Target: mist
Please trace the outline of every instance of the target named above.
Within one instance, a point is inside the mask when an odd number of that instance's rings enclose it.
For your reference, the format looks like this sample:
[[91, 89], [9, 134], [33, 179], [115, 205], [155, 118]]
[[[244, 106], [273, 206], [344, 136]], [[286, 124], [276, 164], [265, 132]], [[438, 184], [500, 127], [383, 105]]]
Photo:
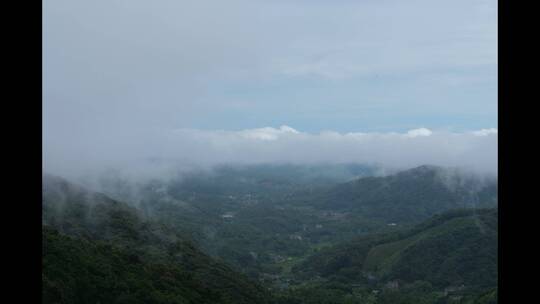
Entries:
[[80, 1], [52, 0], [43, 2], [43, 171], [68, 177], [93, 174], [110, 169], [121, 170], [130, 176], [165, 177], [179, 171], [211, 167], [218, 164], [296, 163], [300, 164], [357, 162], [404, 169], [424, 164], [464, 167], [474, 171], [497, 173], [497, 2], [489, 0], [461, 1], [250, 1], [242, 0], [226, 1]]
[[497, 174], [497, 133], [496, 129], [458, 133], [417, 129], [402, 133], [340, 133], [332, 131], [326, 131], [315, 134], [299, 131], [287, 126], [276, 128], [269, 127], [236, 131], [181, 129], [151, 133], [127, 134], [118, 137], [110, 136], [96, 137], [67, 143], [50, 140], [44, 143], [44, 171], [66, 176], [73, 176], [101, 172], [106, 169], [118, 169], [131, 176], [161, 177], [196, 168], [207, 168], [221, 164], [237, 164], [241, 165], [275, 163], [309, 164], [326, 163], [354, 163], [373, 164], [383, 167], [405, 169], [426, 164], [450, 167], [459, 167], [480, 173]]

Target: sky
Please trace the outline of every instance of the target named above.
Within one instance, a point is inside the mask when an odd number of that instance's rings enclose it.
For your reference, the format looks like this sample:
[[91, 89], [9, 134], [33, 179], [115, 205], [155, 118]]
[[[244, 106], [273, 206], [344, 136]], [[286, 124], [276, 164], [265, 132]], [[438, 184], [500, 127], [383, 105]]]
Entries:
[[226, 161], [327, 161], [331, 160], [370, 161], [408, 166], [424, 162], [495, 169], [497, 157], [497, 2], [489, 0], [419, 0], [403, 1], [381, 0], [265, 0], [193, 1], [171, 0], [148, 1], [136, 0], [49, 0], [43, 2], [43, 166], [51, 171], [86, 170], [106, 163], [113, 164], [157, 157], [207, 163]]

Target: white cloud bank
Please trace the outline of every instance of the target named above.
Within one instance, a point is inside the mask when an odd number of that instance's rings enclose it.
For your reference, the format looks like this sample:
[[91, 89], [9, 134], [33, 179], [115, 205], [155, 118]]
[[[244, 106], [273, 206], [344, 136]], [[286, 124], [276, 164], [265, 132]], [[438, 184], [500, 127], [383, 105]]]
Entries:
[[498, 131], [498, 130], [494, 128], [491, 128], [487, 129], [482, 129], [477, 131], [473, 131], [472, 134], [479, 136], [497, 135]]
[[392, 168], [408, 168], [425, 164], [460, 167], [485, 173], [497, 173], [498, 142], [497, 129], [488, 129], [466, 132], [437, 131], [421, 128], [402, 133], [391, 132], [387, 133], [340, 133], [332, 131], [324, 131], [317, 134], [302, 132], [288, 126], [282, 126], [278, 128], [268, 127], [235, 131], [215, 130], [179, 129], [166, 131], [140, 132], [135, 136], [105, 136], [55, 145], [51, 140], [44, 143], [44, 170], [52, 173], [57, 172], [64, 175], [86, 173], [106, 167], [128, 168], [133, 170], [151, 165], [155, 169], [160, 166], [171, 171], [179, 166], [209, 166], [224, 163], [250, 164], [275, 162], [304, 164], [315, 163], [335, 163], [352, 162], [376, 164]]
[[426, 128], [418, 128], [420, 129], [415, 129], [408, 131], [406, 135], [409, 137], [427, 136], [430, 136], [432, 133], [432, 131]]

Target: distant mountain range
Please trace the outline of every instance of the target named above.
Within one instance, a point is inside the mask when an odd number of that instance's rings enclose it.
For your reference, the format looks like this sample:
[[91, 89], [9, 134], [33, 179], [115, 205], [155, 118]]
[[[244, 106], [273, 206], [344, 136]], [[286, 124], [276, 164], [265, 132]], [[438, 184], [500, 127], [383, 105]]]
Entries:
[[350, 182], [339, 184], [326, 191], [319, 192], [303, 198], [306, 203], [319, 208], [337, 211], [345, 211], [360, 214], [373, 220], [378, 220], [390, 223], [414, 223], [428, 218], [438, 213], [457, 208], [483, 208], [497, 206], [497, 182], [496, 178], [483, 179], [446, 168], [431, 166], [421, 166], [391, 175], [380, 177], [363, 177]]

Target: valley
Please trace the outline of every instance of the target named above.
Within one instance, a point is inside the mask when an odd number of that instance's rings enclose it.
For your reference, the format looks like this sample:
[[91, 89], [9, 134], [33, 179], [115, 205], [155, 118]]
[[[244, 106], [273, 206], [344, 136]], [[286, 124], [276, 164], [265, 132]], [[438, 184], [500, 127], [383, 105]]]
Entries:
[[[54, 243], [102, 252], [101, 241], [117, 249], [121, 257], [113, 263], [125, 263], [124, 250], [145, 262], [144, 270], [158, 264], [176, 271], [178, 254], [196, 257], [203, 264], [194, 269], [183, 259], [188, 275], [180, 268], [176, 277], [199, 277], [194, 283], [187, 279], [176, 282], [180, 285], [195, 284], [191, 289], [195, 295], [199, 284], [207, 284], [200, 275], [214, 273], [210, 278], [217, 292], [208, 303], [220, 298], [219, 303], [338, 303], [451, 303], [458, 298], [465, 303], [489, 303], [497, 287], [497, 184], [495, 179], [482, 180], [458, 174], [447, 168], [423, 166], [387, 175], [379, 175], [374, 167], [347, 164], [331, 166], [260, 165], [243, 167], [225, 166], [209, 172], [197, 172], [169, 179], [132, 183], [110, 173], [92, 191], [52, 176], [44, 176], [43, 223], [47, 238]], [[158, 293], [147, 303], [178, 294], [179, 303], [207, 303], [186, 291], [178, 291], [173, 278], [169, 287], [154, 287]], [[153, 279], [159, 272], [138, 272], [144, 284], [159, 284]], [[228, 293], [227, 283], [242, 287], [243, 293]], [[48, 282], [58, 283], [45, 272]], [[128, 289], [121, 289], [124, 296], [129, 297]], [[51, 287], [48, 295], [60, 292]], [[177, 303], [169, 299], [162, 303]]]

